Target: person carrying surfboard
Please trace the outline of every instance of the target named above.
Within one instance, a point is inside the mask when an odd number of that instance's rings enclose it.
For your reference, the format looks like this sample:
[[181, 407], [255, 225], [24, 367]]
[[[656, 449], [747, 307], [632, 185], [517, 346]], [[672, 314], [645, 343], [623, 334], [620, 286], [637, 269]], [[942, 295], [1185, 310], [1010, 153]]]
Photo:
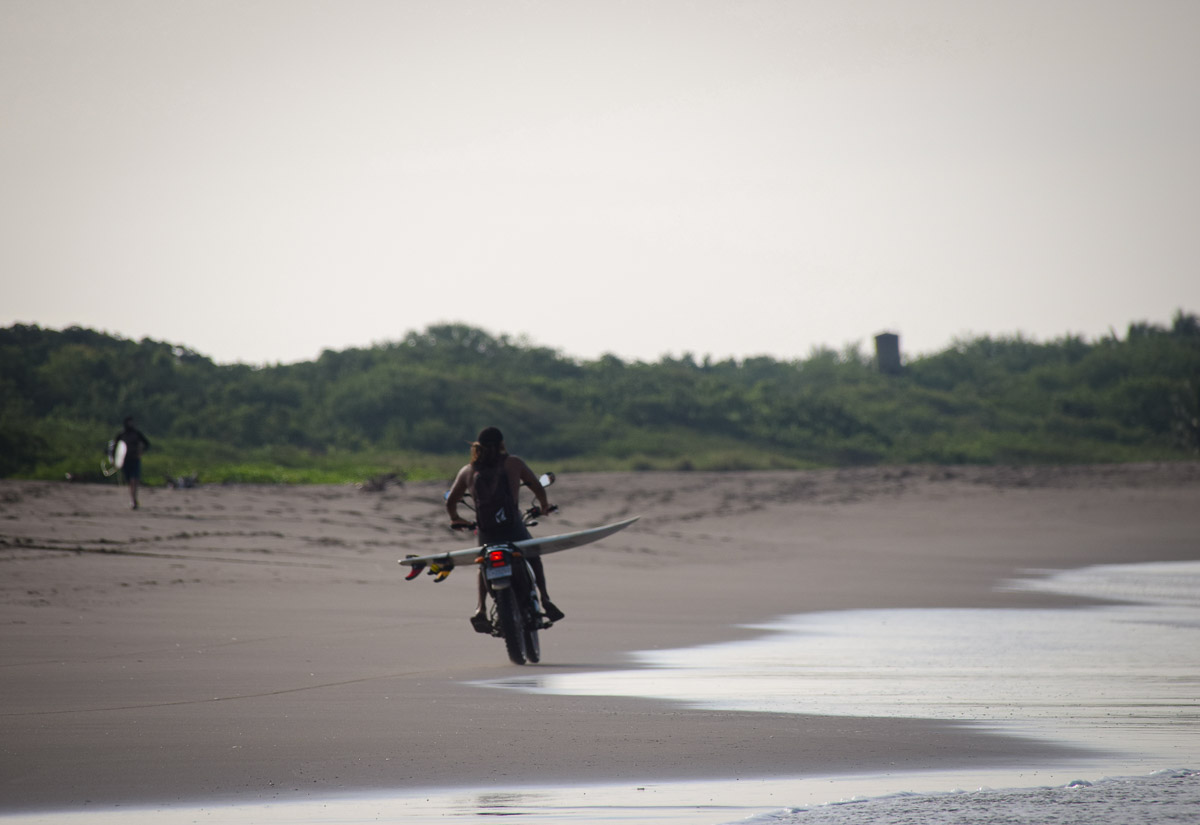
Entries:
[[[471, 461], [460, 469], [446, 498], [446, 509], [453, 527], [467, 527], [471, 523], [458, 515], [458, 505], [469, 491], [474, 501], [479, 545], [518, 541], [531, 538], [518, 506], [519, 491], [522, 484], [530, 488], [537, 500], [542, 512], [547, 514], [551, 509], [545, 488], [527, 464], [517, 456], [508, 454], [501, 430], [493, 426], [484, 428], [471, 446]], [[566, 615], [550, 601], [541, 557], [533, 556], [529, 560], [534, 572], [544, 612], [550, 621], [559, 621]], [[478, 632], [491, 633], [492, 626], [486, 615], [486, 588], [481, 569], [479, 578], [477, 611], [471, 618], [472, 625]]]
[[123, 422], [123, 429], [114, 437], [113, 442], [117, 455], [123, 454], [122, 460], [117, 462], [128, 485], [131, 499], [131, 509], [138, 509], [138, 488], [141, 478], [141, 454], [150, 447], [150, 442], [143, 433], [134, 426], [133, 416], [127, 416]]

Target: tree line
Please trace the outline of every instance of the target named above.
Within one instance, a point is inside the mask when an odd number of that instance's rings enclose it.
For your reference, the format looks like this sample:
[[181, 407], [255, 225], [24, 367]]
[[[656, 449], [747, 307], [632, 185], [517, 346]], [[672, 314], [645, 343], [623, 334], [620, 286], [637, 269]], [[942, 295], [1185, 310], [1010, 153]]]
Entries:
[[1155, 460], [1193, 456], [1200, 445], [1200, 320], [1180, 310], [1169, 327], [1140, 322], [1095, 341], [1069, 335], [1045, 343], [1017, 337], [980, 337], [956, 342], [943, 351], [909, 360], [899, 375], [884, 374], [861, 347], [816, 349], [804, 359], [663, 357], [658, 362], [625, 361], [610, 354], [593, 361], [576, 360], [552, 349], [460, 324], [442, 324], [367, 348], [324, 351], [315, 361], [267, 366], [220, 364], [184, 346], [146, 339], [135, 341], [80, 327], [52, 330], [24, 324], [0, 329], [0, 476], [60, 478], [73, 467], [88, 467], [124, 417], [133, 414], [163, 460], [238, 453], [316, 461], [333, 453], [399, 461], [401, 456], [461, 456], [480, 426], [496, 423], [522, 455], [565, 467], [595, 468], [749, 469], [892, 463], [1044, 463]]

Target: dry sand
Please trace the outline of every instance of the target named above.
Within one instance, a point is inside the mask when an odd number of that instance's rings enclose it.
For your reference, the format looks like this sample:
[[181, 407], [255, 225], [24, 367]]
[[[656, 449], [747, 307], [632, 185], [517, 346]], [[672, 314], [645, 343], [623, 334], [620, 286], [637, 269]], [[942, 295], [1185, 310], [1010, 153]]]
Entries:
[[[474, 572], [462, 569], [438, 585], [426, 576], [406, 583], [396, 558], [463, 545], [445, 526], [440, 484], [410, 484], [375, 493], [347, 487], [220, 486], [143, 492], [142, 509], [132, 513], [117, 486], [0, 481], [0, 811], [182, 802], [299, 800], [358, 790], [814, 775], [856, 771], [1014, 766], [1057, 755], [1051, 746], [935, 721], [708, 712], [647, 700], [528, 695], [471, 684], [523, 673], [507, 661], [500, 641], [473, 633], [466, 620], [474, 604]], [[582, 528], [641, 513], [642, 521], [611, 539], [547, 558], [551, 594], [568, 618], [543, 634], [543, 672], [628, 666], [626, 652], [746, 637], [739, 625], [804, 611], [878, 607], [1022, 606], [1064, 604], [1052, 596], [998, 589], [996, 584], [1023, 571], [1110, 563], [1200, 559], [1200, 463], [1037, 469], [881, 468], [818, 472], [563, 474], [550, 493], [563, 510], [534, 530], [536, 536]]]

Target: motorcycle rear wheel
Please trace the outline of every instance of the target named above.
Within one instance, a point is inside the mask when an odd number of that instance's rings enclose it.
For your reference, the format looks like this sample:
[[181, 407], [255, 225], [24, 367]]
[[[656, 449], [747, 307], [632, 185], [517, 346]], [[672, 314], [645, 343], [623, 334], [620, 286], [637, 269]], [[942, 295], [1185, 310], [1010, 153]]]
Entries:
[[514, 593], [510, 587], [493, 593], [497, 606], [497, 615], [509, 658], [514, 664], [523, 665], [526, 660], [525, 637], [520, 608], [516, 601]]

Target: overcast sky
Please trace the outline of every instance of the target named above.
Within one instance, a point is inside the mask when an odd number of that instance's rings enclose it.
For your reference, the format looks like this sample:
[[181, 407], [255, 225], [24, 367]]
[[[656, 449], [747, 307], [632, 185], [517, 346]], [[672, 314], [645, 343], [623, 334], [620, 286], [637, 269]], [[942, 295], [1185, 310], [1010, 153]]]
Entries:
[[664, 354], [797, 358], [897, 331], [906, 354], [937, 351], [974, 334], [1097, 337], [1137, 319], [1167, 324], [1177, 309], [1200, 312], [1200, 2], [1143, 0], [936, 1], [622, 0], [0, 0], [0, 324], [75, 325], [183, 344], [222, 362], [284, 363], [316, 358], [322, 351], [397, 339], [436, 322], [463, 322], [588, 359], [604, 354], [654, 361]]

